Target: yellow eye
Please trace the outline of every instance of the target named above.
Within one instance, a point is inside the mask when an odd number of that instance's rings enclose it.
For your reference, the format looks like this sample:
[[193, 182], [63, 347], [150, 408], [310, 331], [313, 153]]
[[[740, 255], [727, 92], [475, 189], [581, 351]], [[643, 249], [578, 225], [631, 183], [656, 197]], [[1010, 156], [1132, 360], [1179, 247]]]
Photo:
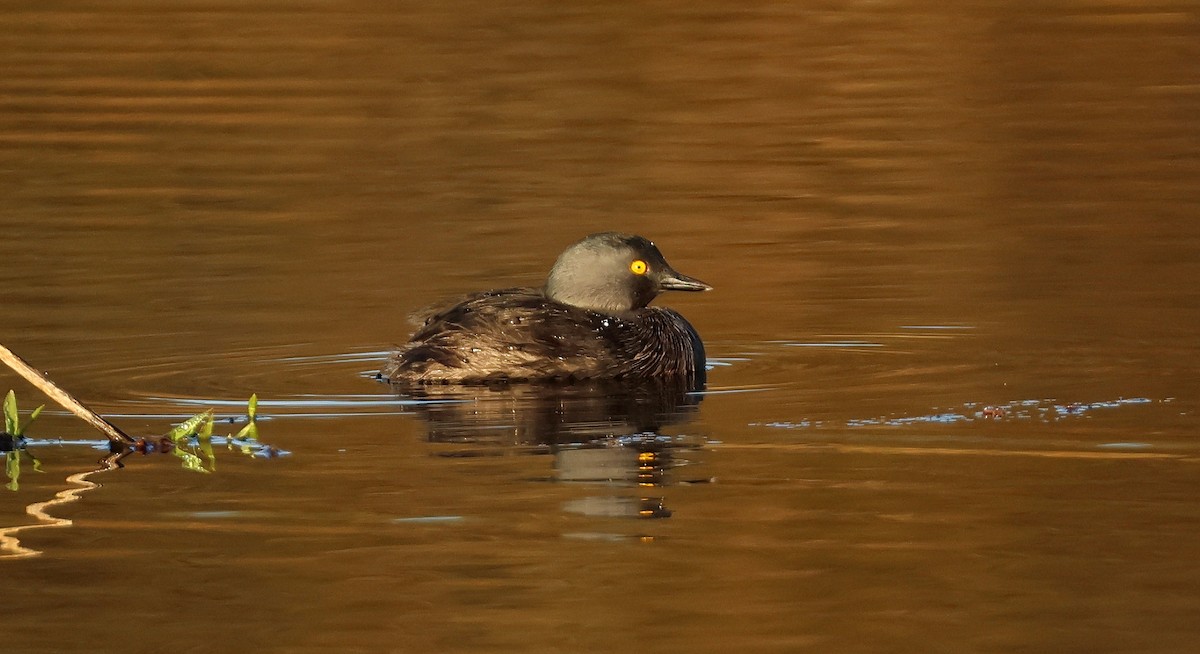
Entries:
[[645, 261], [638, 259], [640, 260], [634, 260], [630, 265], [630, 269], [634, 274], [639, 275], [644, 275], [647, 270], [647, 265]]

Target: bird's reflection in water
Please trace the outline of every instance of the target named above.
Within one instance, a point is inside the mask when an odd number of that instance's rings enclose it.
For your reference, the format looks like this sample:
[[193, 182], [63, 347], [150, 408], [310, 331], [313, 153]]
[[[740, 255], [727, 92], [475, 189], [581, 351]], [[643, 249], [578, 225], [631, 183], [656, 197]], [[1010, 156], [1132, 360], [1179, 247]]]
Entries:
[[470, 387], [447, 385], [396, 388], [397, 392], [421, 401], [417, 410], [428, 426], [429, 441], [453, 446], [440, 453], [445, 456], [488, 456], [520, 451], [554, 456], [554, 477], [558, 482], [603, 484], [606, 488], [621, 487], [636, 489], [636, 496], [594, 496], [572, 501], [565, 506], [566, 512], [605, 517], [665, 518], [672, 514], [657, 490], [670, 482], [670, 471], [684, 463], [679, 452], [698, 449], [705, 440], [697, 435], [667, 433], [695, 416], [702, 396], [685, 385], [651, 381], [564, 384], [514, 384]]

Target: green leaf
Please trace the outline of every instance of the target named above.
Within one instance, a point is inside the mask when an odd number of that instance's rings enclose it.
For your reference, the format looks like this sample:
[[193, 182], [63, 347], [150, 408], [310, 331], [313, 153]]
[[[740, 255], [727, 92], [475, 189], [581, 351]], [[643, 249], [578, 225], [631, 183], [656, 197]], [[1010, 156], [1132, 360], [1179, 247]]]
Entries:
[[205, 420], [211, 420], [212, 416], [212, 409], [203, 413], [198, 414], [178, 425], [168, 432], [166, 437], [172, 441], [177, 447], [193, 435], [196, 434], [198, 429]]
[[170, 430], [166, 436], [174, 445], [173, 454], [180, 459], [183, 468], [197, 472], [208, 473], [199, 457], [188, 449], [188, 439], [194, 435], [198, 436], [206, 430], [209, 438], [211, 437], [211, 426], [213, 418], [212, 409], [192, 417]]
[[250, 440], [257, 441], [258, 435], [257, 424], [254, 422], [249, 422], [234, 436], [234, 440]]
[[248, 402], [248, 408], [247, 412], [248, 420], [247, 424], [233, 436], [233, 440], [249, 440], [258, 441], [258, 432], [256, 420], [257, 408], [258, 401], [257, 394], [252, 394]]
[[5, 432], [15, 436], [19, 436], [18, 425], [18, 412], [14, 390], [10, 390], [5, 398], [3, 407], [5, 422]]
[[211, 410], [205, 414], [201, 414], [206, 418], [195, 433], [200, 440], [211, 440], [214, 423], [214, 416]]
[[37, 407], [30, 415], [27, 422], [25, 424], [21, 429], [22, 434], [26, 431], [33, 422], [41, 413], [45, 406], [44, 404]]

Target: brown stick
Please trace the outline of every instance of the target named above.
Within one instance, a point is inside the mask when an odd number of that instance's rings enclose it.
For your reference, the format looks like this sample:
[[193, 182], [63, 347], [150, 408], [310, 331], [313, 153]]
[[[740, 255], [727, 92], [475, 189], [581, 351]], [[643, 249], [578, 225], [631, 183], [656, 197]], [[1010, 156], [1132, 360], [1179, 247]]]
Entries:
[[24, 360], [0, 343], [0, 360], [56, 402], [107, 436], [111, 442], [127, 445], [133, 445], [136, 441], [101, 416], [85, 406], [70, 394], [52, 382], [41, 372], [34, 368]]

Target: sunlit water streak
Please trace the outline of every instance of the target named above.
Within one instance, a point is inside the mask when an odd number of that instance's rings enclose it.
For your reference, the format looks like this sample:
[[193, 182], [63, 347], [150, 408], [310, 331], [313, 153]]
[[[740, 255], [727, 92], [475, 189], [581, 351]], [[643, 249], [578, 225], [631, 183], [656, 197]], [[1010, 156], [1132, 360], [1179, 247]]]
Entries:
[[58, 491], [52, 499], [28, 504], [24, 512], [38, 521], [34, 524], [0, 527], [0, 558], [23, 558], [41, 555], [41, 551], [22, 546], [17, 534], [45, 528], [68, 527], [74, 524], [71, 520], [54, 516], [49, 513], [50, 509], [57, 508], [78, 501], [83, 493], [100, 487], [88, 478], [92, 475], [114, 469], [115, 464], [112, 458], [105, 458], [99, 468], [70, 475], [64, 481], [76, 487]]

